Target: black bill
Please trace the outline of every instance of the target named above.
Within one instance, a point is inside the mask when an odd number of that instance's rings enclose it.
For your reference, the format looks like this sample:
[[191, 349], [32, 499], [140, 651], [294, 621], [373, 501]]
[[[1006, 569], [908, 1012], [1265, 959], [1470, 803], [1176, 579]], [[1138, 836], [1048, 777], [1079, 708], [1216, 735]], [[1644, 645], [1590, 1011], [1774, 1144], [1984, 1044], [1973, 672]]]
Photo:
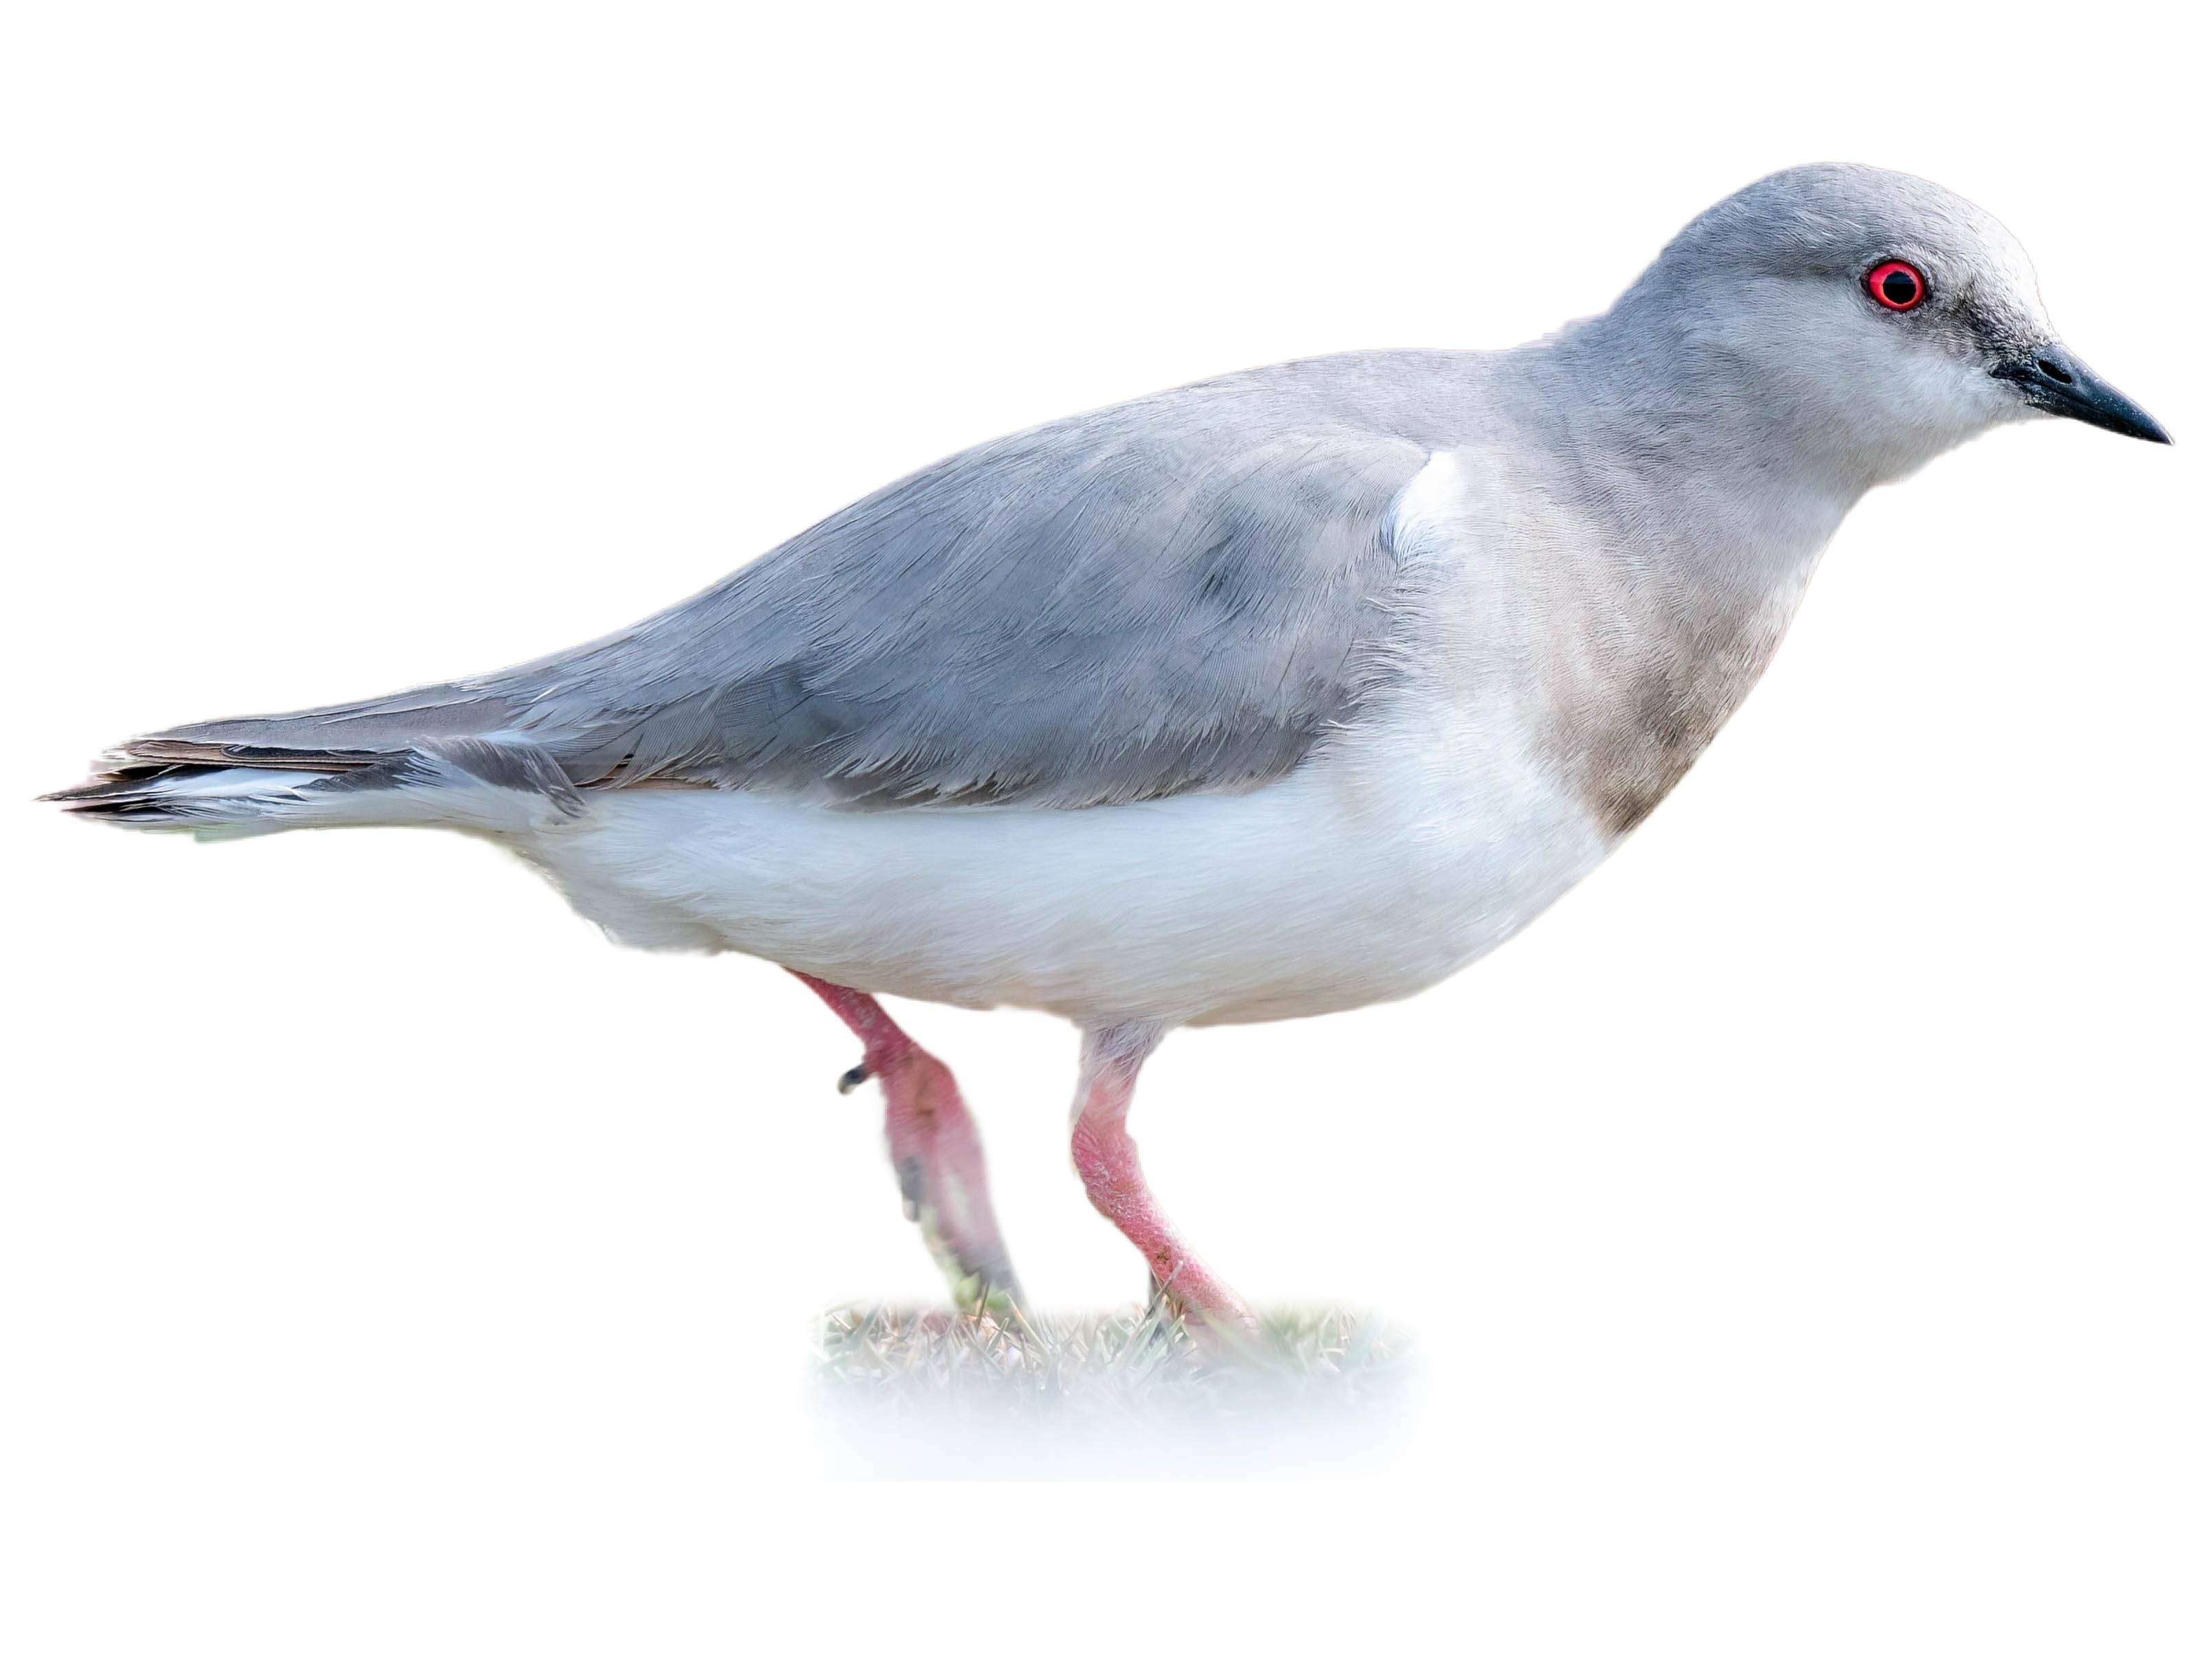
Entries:
[[2062, 345], [2053, 341], [2021, 356], [2008, 359], [1991, 371], [1998, 378], [2018, 384], [2027, 402], [2051, 413], [2138, 439], [2164, 444], [2172, 442], [2168, 434], [2148, 412], [2098, 376]]

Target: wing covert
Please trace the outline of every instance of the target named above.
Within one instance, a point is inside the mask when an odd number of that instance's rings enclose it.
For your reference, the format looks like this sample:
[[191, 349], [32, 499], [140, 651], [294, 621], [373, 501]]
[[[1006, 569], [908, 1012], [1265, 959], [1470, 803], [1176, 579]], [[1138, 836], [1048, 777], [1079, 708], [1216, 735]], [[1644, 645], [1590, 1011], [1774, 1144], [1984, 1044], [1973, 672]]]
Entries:
[[1023, 802], [1070, 807], [1255, 785], [1289, 772], [1328, 728], [1353, 716], [1384, 663], [1397, 568], [1387, 532], [1392, 501], [1427, 457], [1417, 445], [1365, 432], [1296, 428], [1242, 436], [1166, 429], [1115, 411], [970, 450], [855, 504], [685, 604], [605, 641], [488, 684], [518, 707], [514, 729], [558, 754], [578, 784], [691, 783], [822, 792], [847, 805]]

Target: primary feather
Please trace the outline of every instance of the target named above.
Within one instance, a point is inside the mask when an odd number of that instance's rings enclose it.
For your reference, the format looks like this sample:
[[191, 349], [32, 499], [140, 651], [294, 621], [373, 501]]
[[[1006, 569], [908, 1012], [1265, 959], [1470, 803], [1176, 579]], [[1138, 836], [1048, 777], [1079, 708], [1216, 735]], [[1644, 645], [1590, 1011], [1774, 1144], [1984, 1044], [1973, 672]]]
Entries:
[[1454, 366], [1453, 353], [1365, 353], [1255, 370], [1059, 422], [972, 448], [862, 499], [689, 600], [606, 639], [509, 671], [326, 709], [177, 726], [125, 744], [107, 778], [66, 797], [82, 810], [117, 817], [207, 811], [156, 787], [168, 767], [234, 766], [349, 774], [348, 790], [427, 782], [423, 757], [485, 781], [547, 790], [678, 784], [777, 790], [856, 806], [1012, 802], [1071, 808], [1258, 785], [1289, 774], [1329, 731], [1353, 720], [1387, 667], [1401, 562], [1387, 532], [1392, 501], [1426, 461]]

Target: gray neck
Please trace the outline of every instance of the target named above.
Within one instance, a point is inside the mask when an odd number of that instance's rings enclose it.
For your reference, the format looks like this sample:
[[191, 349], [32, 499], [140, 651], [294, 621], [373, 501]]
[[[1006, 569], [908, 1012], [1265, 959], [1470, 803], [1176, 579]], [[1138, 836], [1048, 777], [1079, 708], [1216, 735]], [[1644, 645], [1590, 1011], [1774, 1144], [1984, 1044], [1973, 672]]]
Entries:
[[1587, 530], [1582, 545], [1595, 550], [1571, 574], [1555, 568], [1531, 574], [1530, 623], [1597, 642], [1562, 669], [1549, 660], [1530, 665], [1547, 709], [1541, 741], [1550, 760], [1609, 835], [1626, 834], [1667, 793], [1742, 700], [1771, 658], [1830, 536], [1868, 485], [1823, 450], [1818, 433], [1794, 430], [1762, 403], [1738, 366], [1668, 326], [1647, 327], [1626, 302], [1613, 313], [1503, 357], [1498, 366], [1516, 425], [1541, 428], [1551, 488]]
[[1575, 472], [1577, 495], [1700, 587], [1756, 588], [1801, 581], [1849, 509], [1879, 478], [1835, 450], [1832, 433], [1753, 380], [1745, 362], [1705, 340], [1680, 317], [1645, 303], [1633, 289], [1613, 310], [1506, 356], [1527, 394], [1526, 416], [1549, 424], [1557, 450]]

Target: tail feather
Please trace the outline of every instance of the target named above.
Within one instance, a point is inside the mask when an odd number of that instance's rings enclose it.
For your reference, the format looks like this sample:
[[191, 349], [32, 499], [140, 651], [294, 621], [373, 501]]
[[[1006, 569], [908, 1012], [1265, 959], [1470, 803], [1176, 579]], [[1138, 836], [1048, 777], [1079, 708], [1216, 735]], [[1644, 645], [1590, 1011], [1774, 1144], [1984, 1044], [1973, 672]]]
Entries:
[[550, 753], [529, 742], [479, 736], [431, 738], [393, 751], [374, 751], [259, 742], [226, 744], [162, 734], [131, 741], [103, 758], [104, 770], [86, 783], [44, 796], [76, 815], [132, 829], [188, 830], [202, 836], [257, 834], [296, 827], [410, 823], [514, 832], [583, 813], [583, 800]]
[[180, 764], [145, 765], [125, 763], [86, 783], [44, 796], [76, 816], [134, 829], [250, 831], [289, 827], [283, 819], [312, 811], [307, 792], [335, 775], [297, 769]]

